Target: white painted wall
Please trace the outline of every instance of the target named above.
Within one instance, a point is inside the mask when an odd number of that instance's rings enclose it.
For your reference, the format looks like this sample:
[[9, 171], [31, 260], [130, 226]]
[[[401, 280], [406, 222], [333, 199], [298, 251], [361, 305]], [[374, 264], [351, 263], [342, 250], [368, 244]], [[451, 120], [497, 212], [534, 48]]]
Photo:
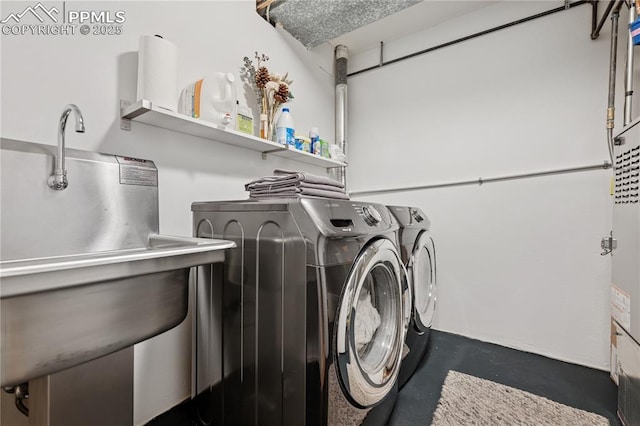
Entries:
[[[608, 159], [605, 131], [610, 23], [606, 25], [599, 40], [590, 41], [591, 6], [580, 7], [349, 78], [349, 182], [351, 191], [398, 187], [472, 179], [600, 163]], [[430, 216], [438, 247], [439, 303], [434, 328], [602, 369], [608, 369], [610, 257], [600, 256], [599, 241], [611, 229], [610, 170], [460, 187], [415, 191], [360, 197], [384, 203], [419, 206]], [[519, 2], [502, 2], [401, 39], [384, 41], [387, 60], [562, 5], [559, 1]], [[350, 72], [376, 64], [380, 58], [377, 48], [350, 55]], [[622, 108], [619, 102], [617, 122], [621, 123]], [[618, 80], [618, 101], [622, 90], [622, 79]], [[625, 17], [619, 34], [624, 37]], [[625, 55], [621, 45], [620, 65]]]
[[[119, 129], [119, 98], [134, 100], [136, 91], [138, 37], [144, 34], [160, 34], [177, 45], [179, 50], [179, 88], [211, 71], [238, 71], [244, 56], [252, 57], [255, 50], [270, 55], [269, 69], [274, 72], [287, 72], [294, 81], [292, 89], [297, 99], [290, 105], [297, 127], [304, 132], [317, 125], [325, 135], [333, 135], [333, 79], [316, 64], [331, 64], [332, 50], [308, 52], [269, 25], [255, 13], [255, 0], [202, 2], [66, 2], [66, 10], [125, 10], [124, 34], [117, 36], [1, 36], [2, 60], [1, 133], [3, 137], [55, 145], [58, 117], [64, 105], [73, 101], [82, 109], [88, 131], [83, 135], [67, 131], [67, 147], [153, 159], [159, 169], [160, 233], [191, 236], [191, 201], [247, 198], [243, 186], [249, 180], [271, 173], [275, 168], [298, 169], [320, 174], [325, 171], [294, 161], [271, 157], [263, 161], [259, 153], [133, 122], [131, 133]], [[189, 326], [184, 323], [174, 329], [135, 347], [135, 424], [142, 424], [190, 396], [191, 339]], [[23, 10], [29, 3], [2, 2], [2, 14]]]
[[[608, 158], [604, 142], [608, 46], [608, 24], [598, 42], [589, 40], [590, 7], [581, 7], [349, 79], [349, 127], [350, 187], [354, 190], [421, 184], [596, 163]], [[135, 123], [130, 133], [119, 130], [118, 100], [135, 98], [136, 52], [140, 34], [159, 33], [179, 46], [180, 56], [180, 87], [211, 71], [237, 71], [243, 57], [257, 50], [271, 56], [270, 70], [291, 72], [296, 100], [291, 106], [298, 128], [320, 127], [324, 135], [333, 136], [333, 89], [330, 75], [331, 49], [325, 45], [308, 52], [256, 16], [253, 0], [205, 2], [67, 2], [67, 9], [126, 10], [125, 34], [118, 36], [1, 36], [1, 136], [55, 145], [57, 120], [63, 104], [75, 102], [83, 109], [88, 131], [85, 135], [67, 134], [68, 147], [154, 159], [159, 169], [160, 197], [160, 232], [188, 236], [191, 232], [191, 201], [244, 198], [243, 183], [278, 167], [323, 172], [300, 163], [274, 158], [263, 161], [258, 153]], [[429, 214], [438, 244], [440, 296], [435, 328], [601, 368], [608, 367], [608, 294], [610, 259], [599, 255], [599, 238], [610, 230], [609, 172], [601, 171], [492, 184], [365, 197], [369, 200], [419, 206]], [[190, 362], [190, 333], [186, 324], [136, 347], [135, 422], [141, 424], [189, 396]], [[403, 39], [385, 41], [385, 58], [391, 58], [553, 7], [563, 2], [504, 2]], [[374, 49], [351, 57], [352, 71], [378, 62], [378, 52]], [[26, 3], [2, 2], [2, 12], [24, 8]]]

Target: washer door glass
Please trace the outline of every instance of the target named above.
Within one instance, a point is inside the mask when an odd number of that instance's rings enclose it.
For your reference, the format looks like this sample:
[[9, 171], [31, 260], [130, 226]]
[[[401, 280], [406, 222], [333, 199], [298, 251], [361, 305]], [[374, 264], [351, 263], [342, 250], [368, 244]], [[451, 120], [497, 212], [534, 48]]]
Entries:
[[405, 334], [405, 321], [403, 311], [403, 286], [406, 281], [404, 268], [395, 247], [389, 240], [379, 239], [368, 245], [358, 257], [352, 268], [343, 290], [336, 322], [336, 363], [341, 385], [347, 396], [353, 404], [361, 408], [367, 408], [381, 401], [393, 387], [399, 370], [403, 343]]
[[416, 242], [409, 265], [410, 277], [410, 281], [413, 287], [413, 297], [414, 323], [416, 331], [420, 333], [426, 332], [431, 326], [436, 306], [437, 292], [435, 253], [435, 245], [428, 231], [423, 231], [419, 236]]

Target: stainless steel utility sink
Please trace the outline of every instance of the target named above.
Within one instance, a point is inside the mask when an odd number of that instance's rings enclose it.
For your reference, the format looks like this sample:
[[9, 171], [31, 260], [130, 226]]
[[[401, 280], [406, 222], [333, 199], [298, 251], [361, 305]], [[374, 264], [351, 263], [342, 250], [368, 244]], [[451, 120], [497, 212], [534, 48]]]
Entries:
[[13, 385], [105, 355], [134, 344], [172, 328], [183, 320], [187, 312], [189, 266], [224, 261], [224, 249], [236, 246], [232, 241], [168, 237], [153, 234], [149, 238], [148, 247], [99, 253], [0, 262], [0, 311], [2, 327], [1, 340], [1, 386]]
[[[1, 139], [2, 147], [0, 175], [2, 213], [0, 233], [0, 386], [14, 385], [47, 375], [120, 350], [172, 328], [186, 317], [188, 306], [188, 276], [190, 267], [223, 261], [225, 250], [236, 245], [230, 241], [158, 235], [157, 169], [152, 161], [67, 149], [69, 184], [65, 190], [56, 191], [47, 187], [47, 178], [54, 166], [55, 147]], [[184, 215], [188, 221], [189, 205]]]

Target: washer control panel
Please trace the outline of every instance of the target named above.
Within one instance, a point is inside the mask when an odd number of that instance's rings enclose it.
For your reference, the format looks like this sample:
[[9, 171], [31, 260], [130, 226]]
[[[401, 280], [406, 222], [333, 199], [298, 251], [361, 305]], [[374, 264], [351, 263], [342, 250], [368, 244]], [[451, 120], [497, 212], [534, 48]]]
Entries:
[[397, 223], [388, 210], [386, 206], [374, 203], [361, 202], [342, 200], [331, 200], [331, 201], [319, 199], [303, 198], [301, 204], [318, 227], [329, 234], [336, 233], [341, 236], [348, 235], [352, 235], [369, 234], [373, 232], [383, 232], [397, 229]]

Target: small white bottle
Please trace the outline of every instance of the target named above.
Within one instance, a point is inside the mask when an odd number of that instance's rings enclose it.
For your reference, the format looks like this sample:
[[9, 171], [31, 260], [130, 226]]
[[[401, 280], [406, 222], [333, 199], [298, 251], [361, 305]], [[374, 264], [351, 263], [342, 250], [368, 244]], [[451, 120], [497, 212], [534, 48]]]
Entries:
[[277, 142], [284, 145], [295, 146], [295, 136], [294, 124], [293, 119], [289, 111], [289, 108], [283, 108], [280, 116], [277, 122], [276, 127], [276, 138]]

